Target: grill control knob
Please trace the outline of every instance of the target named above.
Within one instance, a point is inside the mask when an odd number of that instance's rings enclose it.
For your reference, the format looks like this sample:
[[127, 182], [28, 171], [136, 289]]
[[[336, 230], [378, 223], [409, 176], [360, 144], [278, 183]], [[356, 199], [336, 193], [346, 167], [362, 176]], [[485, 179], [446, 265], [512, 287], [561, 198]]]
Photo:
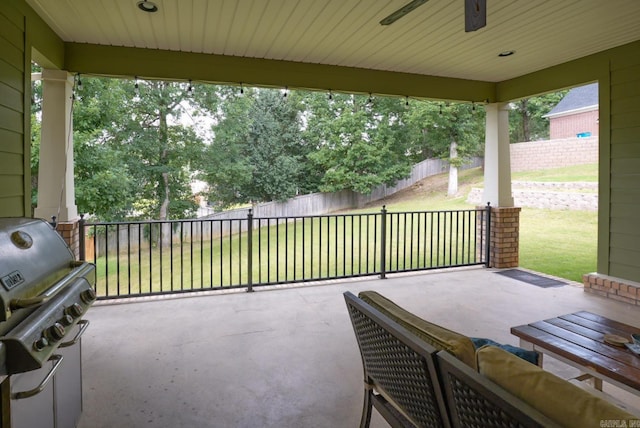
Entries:
[[82, 316], [84, 311], [82, 307], [77, 303], [73, 303], [72, 305], [66, 308], [65, 307], [64, 314], [66, 315], [70, 315], [73, 319], [78, 318]]
[[49, 345], [49, 344], [48, 340], [44, 337], [40, 337], [40, 338], [36, 340], [33, 344], [33, 346], [34, 350], [38, 352], [41, 351]]
[[84, 303], [89, 304], [96, 300], [97, 296], [95, 291], [91, 288], [89, 288], [81, 293], [80, 296], [81, 299]]
[[73, 324], [74, 319], [73, 318], [71, 315], [65, 314], [58, 322], [65, 327], [67, 327]]
[[56, 342], [64, 338], [65, 333], [65, 329], [60, 323], [56, 322], [50, 327], [46, 329], [45, 333], [49, 340], [53, 341], [51, 342]]

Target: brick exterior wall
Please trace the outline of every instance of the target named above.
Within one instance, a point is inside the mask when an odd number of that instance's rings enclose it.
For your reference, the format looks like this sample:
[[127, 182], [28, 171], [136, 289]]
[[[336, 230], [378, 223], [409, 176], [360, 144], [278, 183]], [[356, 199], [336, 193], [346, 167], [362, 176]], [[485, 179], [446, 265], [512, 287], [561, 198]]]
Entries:
[[592, 136], [598, 136], [599, 125], [598, 121], [599, 117], [599, 110], [593, 110], [574, 114], [550, 118], [550, 139], [558, 139], [575, 138], [580, 133], [590, 132]]
[[584, 291], [633, 305], [640, 306], [640, 283], [600, 274], [596, 273], [584, 274], [583, 279]]
[[[489, 252], [490, 260], [489, 267], [500, 268], [513, 268], [519, 266], [519, 215], [522, 208], [516, 207], [511, 207], [507, 208], [499, 207], [491, 207], [491, 213], [489, 247]], [[477, 227], [484, 237], [484, 222], [479, 219]], [[477, 209], [485, 209], [485, 206], [478, 206]], [[483, 249], [478, 251], [485, 251]]]
[[511, 170], [515, 172], [554, 168], [576, 165], [591, 164], [598, 163], [598, 137], [590, 137], [588, 138], [575, 138], [555, 140], [528, 142], [511, 144], [510, 149]]
[[69, 247], [75, 256], [76, 260], [79, 260], [79, 221], [72, 222], [58, 222], [56, 226], [57, 231], [62, 237]]

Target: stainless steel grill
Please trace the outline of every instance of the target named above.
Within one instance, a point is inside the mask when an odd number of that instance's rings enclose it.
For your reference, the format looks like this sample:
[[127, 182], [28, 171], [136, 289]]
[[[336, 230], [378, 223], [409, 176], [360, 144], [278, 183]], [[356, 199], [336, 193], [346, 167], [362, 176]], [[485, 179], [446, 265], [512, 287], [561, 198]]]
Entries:
[[[76, 262], [73, 254], [58, 233], [45, 220], [18, 218], [0, 218], [0, 374], [2, 378], [2, 427], [31, 426], [20, 422], [20, 406], [13, 402], [36, 396], [47, 388], [48, 383], [58, 375], [61, 366], [73, 364], [78, 366], [71, 371], [81, 374], [79, 340], [89, 323], [82, 317], [97, 298], [94, 291], [95, 279], [95, 266], [89, 263]], [[18, 380], [23, 372], [41, 371], [45, 369], [41, 380], [30, 389], [18, 391], [11, 384]], [[74, 347], [72, 362], [64, 361], [62, 349]], [[52, 426], [75, 426], [75, 421], [69, 425], [56, 423]]]

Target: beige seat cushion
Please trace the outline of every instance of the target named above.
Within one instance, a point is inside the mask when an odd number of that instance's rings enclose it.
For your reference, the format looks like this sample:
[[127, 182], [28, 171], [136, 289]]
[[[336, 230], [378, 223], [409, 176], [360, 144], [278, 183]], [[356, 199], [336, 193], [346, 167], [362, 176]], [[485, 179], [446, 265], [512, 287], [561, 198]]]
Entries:
[[359, 292], [359, 297], [417, 336], [437, 349], [447, 351], [471, 367], [477, 370], [475, 355], [475, 348], [471, 340], [465, 336], [435, 324], [428, 322], [405, 310], [388, 299], [376, 292], [372, 291]]
[[554, 375], [499, 348], [492, 346], [486, 346], [477, 350], [477, 363], [479, 372], [492, 381], [538, 410], [546, 416], [564, 426], [571, 427], [600, 427], [601, 421], [618, 420], [622, 421], [637, 420], [635, 416], [604, 400]]

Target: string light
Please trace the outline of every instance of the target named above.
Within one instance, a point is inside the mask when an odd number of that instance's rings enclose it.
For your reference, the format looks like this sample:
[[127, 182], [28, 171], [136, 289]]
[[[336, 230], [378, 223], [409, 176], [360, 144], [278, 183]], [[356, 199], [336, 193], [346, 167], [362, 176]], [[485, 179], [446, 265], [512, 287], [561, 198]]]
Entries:
[[81, 76], [79, 73], [77, 76], [77, 89], [78, 91], [82, 91], [83, 88], [82, 83]]
[[286, 99], [288, 95], [288, 88], [289, 87], [285, 86], [283, 94], [283, 98], [285, 98]]
[[475, 102], [472, 102], [472, 111], [474, 112], [476, 111], [476, 107]]
[[442, 104], [440, 104], [439, 109], [439, 114], [442, 115], [443, 113], [442, 108]]
[[407, 95], [405, 98], [405, 106], [408, 107], [409, 105], [409, 98]]
[[369, 93], [368, 104], [371, 105], [373, 104], [373, 98], [372, 93]]
[[135, 97], [139, 97], [139, 87], [138, 78], [139, 77], [135, 76], [134, 93]]
[[328, 98], [329, 100], [333, 100], [332, 90], [330, 88]]
[[189, 80], [187, 91], [187, 95], [190, 97], [193, 96], [193, 92], [194, 90], [192, 84], [192, 80]]
[[244, 95], [244, 89], [243, 84], [244, 83], [240, 82], [240, 95]]

